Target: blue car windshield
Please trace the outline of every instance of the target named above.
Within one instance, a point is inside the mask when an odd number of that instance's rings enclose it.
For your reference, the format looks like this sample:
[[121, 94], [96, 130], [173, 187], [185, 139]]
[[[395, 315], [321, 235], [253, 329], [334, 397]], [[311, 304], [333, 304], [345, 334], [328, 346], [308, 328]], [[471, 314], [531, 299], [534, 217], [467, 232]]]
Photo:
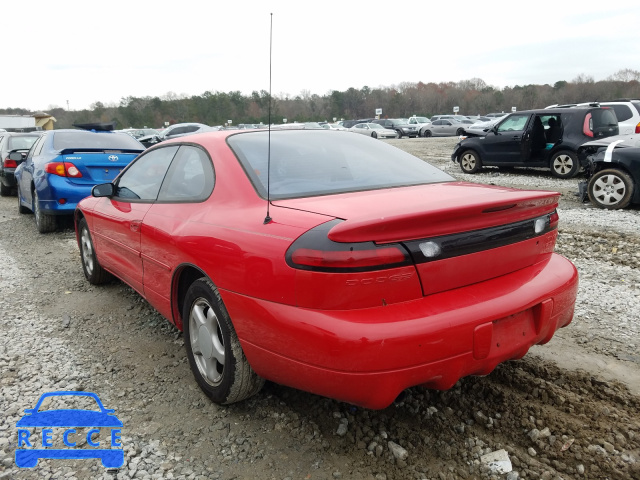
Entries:
[[56, 132], [53, 141], [53, 147], [56, 150], [73, 149], [77, 150], [84, 148], [93, 150], [97, 149], [112, 150], [136, 150], [141, 151], [145, 149], [138, 141], [129, 135], [123, 133], [95, 132], [83, 131], [79, 130], [77, 131]]
[[[365, 136], [324, 130], [314, 130], [271, 131], [270, 199], [285, 199], [424, 184], [454, 181], [452, 177], [422, 160], [386, 143]], [[267, 198], [268, 131], [235, 134], [229, 137], [227, 142], [238, 158], [257, 191], [263, 198]]]

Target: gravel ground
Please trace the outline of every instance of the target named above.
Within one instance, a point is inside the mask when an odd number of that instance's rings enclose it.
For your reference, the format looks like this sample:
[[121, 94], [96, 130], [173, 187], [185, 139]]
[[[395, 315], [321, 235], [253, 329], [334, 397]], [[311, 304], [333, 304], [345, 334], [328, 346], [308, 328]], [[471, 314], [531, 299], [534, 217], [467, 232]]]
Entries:
[[[0, 480], [22, 478], [88, 479], [92, 478], [261, 479], [440, 479], [640, 479], [640, 317], [640, 212], [636, 209], [608, 213], [580, 203], [575, 195], [577, 180], [558, 180], [541, 171], [487, 171], [464, 176], [449, 157], [456, 139], [428, 139], [388, 141], [442, 168], [460, 180], [561, 191], [560, 230], [557, 250], [575, 263], [580, 273], [580, 287], [575, 319], [546, 345], [534, 347], [523, 359], [502, 364], [489, 376], [465, 378], [447, 393], [413, 388], [392, 406], [382, 411], [371, 411], [268, 383], [260, 394], [240, 404], [223, 407], [211, 403], [193, 382], [185, 355], [182, 335], [133, 291], [118, 281], [95, 288], [84, 281], [74, 234], [68, 226], [50, 235], [37, 235], [31, 215], [18, 215], [15, 197], [0, 197]], [[97, 393], [107, 408], [113, 408], [124, 424], [122, 436], [126, 465], [117, 472], [107, 472], [98, 461], [41, 460], [34, 470], [17, 469], [14, 462], [17, 437], [16, 423], [25, 408], [32, 408], [42, 393], [57, 390], [83, 390]], [[488, 465], [491, 454], [499, 455], [513, 471], [501, 473]]]

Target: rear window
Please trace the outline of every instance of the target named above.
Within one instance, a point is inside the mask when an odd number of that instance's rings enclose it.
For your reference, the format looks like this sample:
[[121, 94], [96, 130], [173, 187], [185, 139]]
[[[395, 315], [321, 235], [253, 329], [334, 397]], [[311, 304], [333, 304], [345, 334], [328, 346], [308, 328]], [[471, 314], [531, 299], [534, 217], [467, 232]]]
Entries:
[[[422, 184], [454, 181], [452, 177], [422, 160], [386, 143], [363, 136], [322, 130], [318, 131], [271, 131], [270, 199], [294, 198]], [[258, 193], [266, 199], [267, 192], [268, 131], [231, 135], [227, 141], [239, 160]]]
[[53, 146], [55, 150], [74, 149], [76, 150], [85, 148], [90, 149], [119, 150], [134, 150], [141, 151], [145, 149], [140, 143], [128, 134], [120, 133], [97, 132], [81, 131], [71, 131], [67, 132], [58, 132], [54, 135]]
[[29, 150], [31, 147], [39, 137], [39, 135], [32, 136], [10, 136], [8, 139], [8, 150]]
[[591, 112], [593, 116], [593, 130], [604, 127], [612, 127], [618, 125], [618, 119], [616, 115], [612, 109], [608, 108], [604, 108], [600, 109], [595, 109]]

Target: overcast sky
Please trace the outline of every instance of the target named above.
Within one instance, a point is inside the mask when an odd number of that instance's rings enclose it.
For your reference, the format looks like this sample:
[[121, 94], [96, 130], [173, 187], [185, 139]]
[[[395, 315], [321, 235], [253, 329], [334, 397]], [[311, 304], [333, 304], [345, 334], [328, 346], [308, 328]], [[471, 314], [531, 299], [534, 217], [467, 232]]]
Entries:
[[55, 106], [77, 110], [87, 108], [96, 101], [119, 104], [121, 97], [164, 96], [169, 92], [196, 96], [208, 91], [240, 91], [244, 94], [269, 89], [269, 24], [273, 12], [272, 94], [296, 96], [304, 90], [321, 95], [334, 90], [387, 87], [406, 82], [450, 82], [478, 78], [495, 87], [570, 81], [582, 74], [600, 81], [624, 68], [640, 70], [640, 0], [593, 1], [557, 0], [518, 1], [508, 0], [444, 1], [420, 0], [398, 1], [359, 0], [289, 1], [256, 0], [109, 1], [34, 0], [2, 2], [2, 79], [0, 83], [0, 108], [25, 108], [45, 111]]

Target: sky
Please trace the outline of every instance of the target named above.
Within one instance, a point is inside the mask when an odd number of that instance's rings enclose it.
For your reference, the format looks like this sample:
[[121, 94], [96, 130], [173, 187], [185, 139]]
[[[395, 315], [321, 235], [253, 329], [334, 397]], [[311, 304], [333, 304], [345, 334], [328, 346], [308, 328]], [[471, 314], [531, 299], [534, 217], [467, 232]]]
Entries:
[[[77, 110], [88, 108], [97, 101], [110, 106], [130, 96], [200, 95], [207, 91], [220, 92], [239, 91], [246, 95], [271, 88], [273, 96], [295, 96], [304, 93], [323, 95], [335, 90], [390, 87], [403, 83], [456, 82], [477, 77], [498, 88], [572, 80], [581, 75], [600, 81], [625, 68], [640, 70], [640, 4], [639, 0], [594, 1], [590, 0], [484, 1], [386, 1], [370, 0], [314, 1], [266, 0], [222, 1], [218, 0], [146, 1], [35, 0], [2, 2], [3, 65], [0, 86], [0, 108], [25, 108], [35, 111], [59, 107]], [[272, 33], [270, 65], [270, 24]]]

